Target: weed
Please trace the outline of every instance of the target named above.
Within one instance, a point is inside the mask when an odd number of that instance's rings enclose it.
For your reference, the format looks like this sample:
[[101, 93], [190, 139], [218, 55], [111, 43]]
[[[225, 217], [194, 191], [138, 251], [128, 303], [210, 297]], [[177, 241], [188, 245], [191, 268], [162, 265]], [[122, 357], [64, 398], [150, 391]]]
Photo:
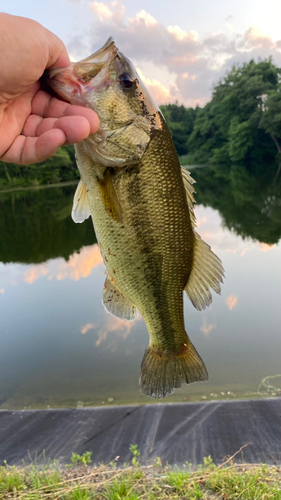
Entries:
[[77, 454], [73, 452], [72, 455], [71, 460], [71, 464], [68, 464], [65, 466], [70, 468], [81, 464], [85, 466], [86, 466], [92, 463], [91, 457], [92, 453], [93, 452], [86, 452], [82, 455]]
[[55, 462], [46, 461], [44, 465], [38, 466], [36, 456], [34, 463], [20, 468], [6, 464], [0, 468], [0, 498], [4, 500], [18, 499], [23, 500], [144, 500], [223, 500], [281, 500], [281, 475], [278, 466], [239, 464], [234, 464], [232, 457], [219, 466], [215, 465], [210, 457], [205, 458], [203, 463], [197, 470], [193, 470], [191, 464], [186, 463], [182, 468], [167, 465], [163, 466], [159, 458], [150, 466], [141, 466], [138, 461], [141, 454], [137, 445], [131, 445], [130, 450], [133, 456], [131, 465], [120, 469], [116, 467], [116, 459], [107, 466], [103, 465], [91, 468], [85, 467], [91, 463], [91, 453], [87, 452], [82, 455], [72, 454], [71, 469], [63, 469]]
[[140, 465], [140, 461], [139, 463], [138, 458], [140, 455], [140, 451], [137, 444], [135, 445], [130, 444], [130, 450], [133, 455], [132, 461], [132, 465], [135, 467], [139, 467]]

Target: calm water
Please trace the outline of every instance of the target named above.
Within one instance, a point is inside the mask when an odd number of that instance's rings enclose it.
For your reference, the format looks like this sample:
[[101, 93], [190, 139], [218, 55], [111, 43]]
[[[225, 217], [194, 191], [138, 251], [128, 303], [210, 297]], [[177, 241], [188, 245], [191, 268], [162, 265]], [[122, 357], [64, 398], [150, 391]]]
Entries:
[[[139, 368], [143, 354], [148, 342], [148, 334], [142, 318], [129, 323], [110, 316], [105, 312], [101, 302], [105, 271], [96, 241], [91, 221], [75, 225], [69, 217], [75, 185], [51, 189], [0, 194], [0, 408], [72, 407], [93, 405], [156, 402], [140, 393], [138, 384]], [[209, 373], [209, 382], [185, 385], [163, 401], [167, 402], [244, 397], [281, 396], [281, 377], [269, 378], [260, 386], [262, 379], [281, 374], [280, 358], [281, 348], [281, 264], [281, 219], [280, 188], [267, 183], [265, 190], [254, 179], [239, 183], [227, 180], [210, 169], [201, 169], [192, 173], [197, 181], [197, 199], [196, 212], [199, 233], [222, 259], [227, 274], [221, 297], [213, 293], [213, 304], [203, 312], [197, 312], [185, 297], [185, 315], [186, 329], [205, 363]]]

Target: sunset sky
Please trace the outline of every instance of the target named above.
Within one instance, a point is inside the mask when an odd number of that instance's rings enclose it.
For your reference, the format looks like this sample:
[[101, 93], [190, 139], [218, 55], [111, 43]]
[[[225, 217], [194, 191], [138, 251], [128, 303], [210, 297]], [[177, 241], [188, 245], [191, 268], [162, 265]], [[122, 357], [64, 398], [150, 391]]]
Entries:
[[275, 63], [281, 67], [281, 30], [280, 26], [281, 4], [280, 0], [217, 0], [212, 2], [208, 0], [161, 0], [132, 0], [105, 2], [81, 0], [50, 0], [44, 3], [38, 0], [2, 0], [1, 5], [2, 12], [33, 18], [58, 35], [65, 43], [70, 54], [77, 60], [86, 57], [103, 45], [109, 36], [113, 36], [118, 47], [132, 60], [144, 82], [158, 103], [179, 102], [188, 106], [203, 105], [210, 99], [213, 86], [235, 63], [272, 56]]

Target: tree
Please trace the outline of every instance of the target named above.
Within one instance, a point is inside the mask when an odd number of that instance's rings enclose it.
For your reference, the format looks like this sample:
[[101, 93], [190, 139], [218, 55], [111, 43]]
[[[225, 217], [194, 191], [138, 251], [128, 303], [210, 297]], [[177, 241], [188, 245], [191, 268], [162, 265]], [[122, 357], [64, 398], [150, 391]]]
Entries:
[[187, 138], [192, 131], [197, 109], [191, 108], [185, 108], [183, 105], [179, 106], [176, 104], [169, 104], [161, 107], [160, 108], [163, 114], [170, 130], [178, 155], [184, 155], [188, 153], [187, 142]]
[[[229, 162], [240, 161], [250, 170], [252, 162], [255, 166], [274, 161], [276, 157], [276, 145], [269, 127], [264, 126], [264, 115], [266, 111], [264, 105], [265, 96], [269, 95], [268, 109], [274, 114], [274, 104], [279, 103], [280, 91], [278, 82], [281, 75], [281, 70], [274, 65], [271, 59], [257, 62], [253, 60], [240, 66], [234, 66], [230, 72], [214, 88], [212, 99], [208, 104], [197, 113], [192, 132], [187, 140], [187, 146], [190, 152], [198, 153], [200, 150], [202, 159], [214, 162], [224, 161]], [[280, 117], [275, 116], [276, 123], [280, 131]]]
[[263, 110], [263, 115], [260, 122], [259, 126], [267, 132], [271, 137], [277, 149], [278, 169], [276, 174], [275, 179], [276, 180], [281, 170], [281, 84], [279, 83], [276, 89], [270, 91], [265, 100]]

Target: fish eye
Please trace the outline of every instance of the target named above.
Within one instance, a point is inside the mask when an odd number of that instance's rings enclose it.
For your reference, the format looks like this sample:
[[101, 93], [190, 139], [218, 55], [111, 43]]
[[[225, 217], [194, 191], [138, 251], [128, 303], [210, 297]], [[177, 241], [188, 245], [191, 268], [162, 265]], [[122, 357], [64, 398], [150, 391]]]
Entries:
[[130, 89], [134, 86], [135, 80], [129, 73], [125, 73], [121, 75], [120, 75], [119, 79], [119, 83], [122, 87], [124, 89]]

